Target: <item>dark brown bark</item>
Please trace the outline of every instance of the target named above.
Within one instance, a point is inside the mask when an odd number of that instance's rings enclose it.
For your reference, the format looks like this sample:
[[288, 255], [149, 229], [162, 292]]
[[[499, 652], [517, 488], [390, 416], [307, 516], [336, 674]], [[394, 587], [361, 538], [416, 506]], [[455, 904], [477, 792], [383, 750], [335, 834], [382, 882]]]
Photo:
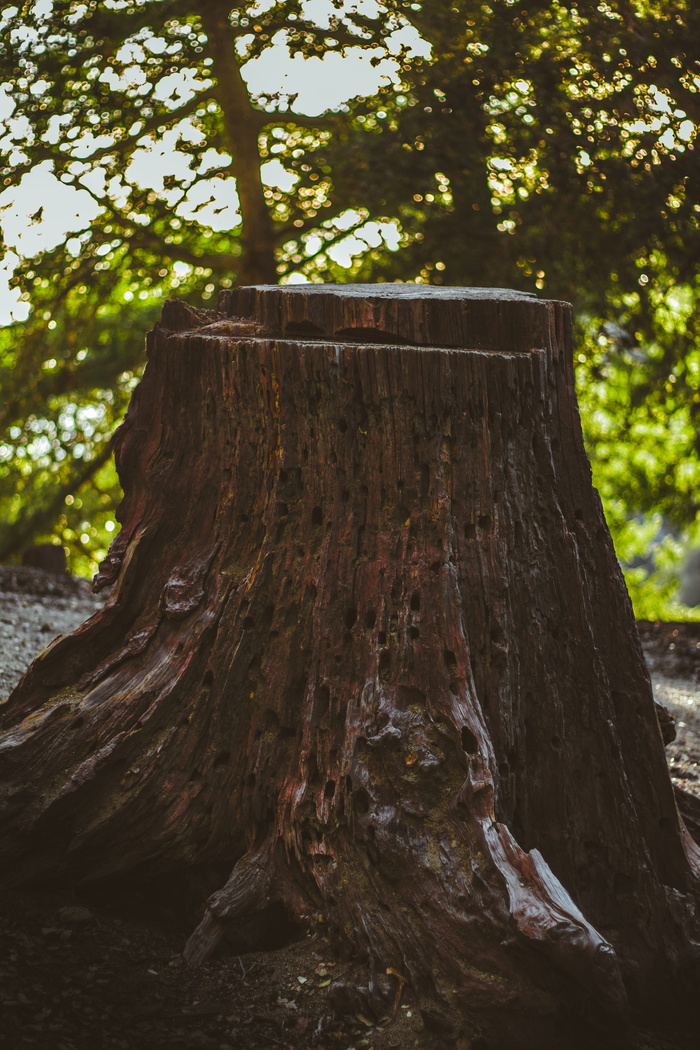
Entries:
[[492, 1047], [561, 1046], [561, 1013], [616, 1016], [683, 1005], [683, 974], [695, 973], [698, 851], [678, 817], [648, 679], [628, 600], [583, 450], [572, 379], [569, 307], [508, 292], [399, 286], [244, 288], [223, 295], [218, 315], [170, 303], [149, 342], [149, 364], [114, 444], [124, 489], [122, 528], [97, 579], [112, 591], [103, 612], [37, 659], [7, 705], [0, 739], [3, 866], [16, 882], [137, 879], [162, 887], [178, 873], [231, 870], [187, 945], [190, 960], [206, 959], [223, 940], [245, 945], [276, 906], [298, 921], [323, 922], [337, 945], [368, 975], [357, 992], [335, 987], [336, 1002], [389, 1014], [399, 980], [424, 1010], [441, 1012]]

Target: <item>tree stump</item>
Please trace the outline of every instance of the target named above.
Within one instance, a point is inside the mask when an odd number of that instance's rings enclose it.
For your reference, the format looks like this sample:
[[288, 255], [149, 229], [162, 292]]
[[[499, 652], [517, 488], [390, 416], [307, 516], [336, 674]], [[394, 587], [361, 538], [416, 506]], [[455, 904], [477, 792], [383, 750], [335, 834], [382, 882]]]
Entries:
[[148, 366], [114, 444], [125, 496], [119, 514], [122, 527], [95, 581], [110, 593], [103, 611], [40, 654], [7, 704], [1, 722], [2, 865], [13, 883], [133, 884], [186, 895], [197, 884], [216, 888], [186, 948], [191, 961], [203, 961], [228, 939], [238, 949], [262, 943], [284, 916], [295, 923], [322, 923], [357, 975], [332, 989], [337, 1006], [383, 1016], [404, 984], [429, 1020], [489, 1047], [561, 1046], [563, 1016], [620, 1016], [682, 1004], [688, 967], [696, 965], [698, 851], [678, 816], [633, 615], [584, 453], [573, 385], [569, 306], [505, 291], [422, 286], [305, 286], [243, 288], [222, 294], [218, 312], [204, 313], [171, 301], [149, 339]]

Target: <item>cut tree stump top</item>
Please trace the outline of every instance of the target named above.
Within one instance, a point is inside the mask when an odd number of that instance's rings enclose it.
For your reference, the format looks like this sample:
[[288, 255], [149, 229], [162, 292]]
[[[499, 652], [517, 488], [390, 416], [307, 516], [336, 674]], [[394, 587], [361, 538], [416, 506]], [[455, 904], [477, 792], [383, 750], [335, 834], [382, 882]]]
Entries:
[[450, 287], [387, 283], [378, 285], [350, 284], [259, 285], [226, 290], [221, 293], [218, 306], [220, 312], [229, 317], [253, 319], [260, 327], [259, 334], [268, 336], [343, 342], [379, 343], [453, 349], [469, 349], [528, 352], [534, 349], [547, 349], [551, 344], [555, 306], [570, 314], [569, 305], [538, 299], [533, 294], [507, 289]]

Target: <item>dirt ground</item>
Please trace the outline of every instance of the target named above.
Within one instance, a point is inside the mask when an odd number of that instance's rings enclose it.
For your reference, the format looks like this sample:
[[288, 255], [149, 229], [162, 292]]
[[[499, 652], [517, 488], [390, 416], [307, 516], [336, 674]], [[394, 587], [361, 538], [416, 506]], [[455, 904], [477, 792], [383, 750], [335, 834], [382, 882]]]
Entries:
[[[409, 996], [397, 1002], [394, 1017], [378, 1023], [360, 1014], [340, 1020], [331, 1009], [328, 992], [344, 970], [320, 931], [277, 951], [222, 957], [200, 967], [185, 966], [181, 955], [186, 932], [153, 917], [117, 915], [91, 900], [65, 893], [25, 893], [0, 887], [0, 1047], [10, 1050], [156, 1050], [312, 1050], [481, 1050], [457, 1031], [428, 1030]], [[58, 633], [66, 633], [94, 612], [98, 604], [82, 583], [28, 569], [0, 567], [0, 702], [7, 695], [35, 654]], [[643, 624], [639, 626], [657, 700], [668, 708], [676, 722], [677, 738], [667, 749], [673, 781], [700, 797], [700, 624]], [[635, 1029], [623, 1046], [637, 1050], [694, 1050], [698, 1043], [674, 1032], [671, 1017], [660, 1034]]]
[[640, 621], [637, 626], [651, 676], [656, 700], [668, 710], [675, 722], [676, 738], [666, 749], [672, 780], [686, 791], [700, 798], [700, 623], [655, 623]]

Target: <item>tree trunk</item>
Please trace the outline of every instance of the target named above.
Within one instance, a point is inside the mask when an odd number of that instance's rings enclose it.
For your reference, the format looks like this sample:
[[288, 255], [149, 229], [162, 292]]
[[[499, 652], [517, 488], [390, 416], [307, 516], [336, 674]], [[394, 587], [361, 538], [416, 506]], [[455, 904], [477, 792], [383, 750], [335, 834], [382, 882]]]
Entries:
[[295, 922], [320, 922], [357, 969], [356, 982], [333, 987], [336, 1004], [382, 1016], [404, 983], [426, 1016], [498, 1048], [562, 1046], [563, 1014], [575, 1019], [678, 1008], [695, 955], [698, 852], [678, 816], [650, 688], [629, 604], [584, 452], [573, 390], [569, 306], [502, 291], [382, 285], [257, 287], [223, 293], [218, 314], [169, 303], [149, 342], [149, 364], [114, 443], [124, 491], [120, 532], [96, 580], [111, 591], [103, 611], [36, 659], [8, 703], [2, 720], [2, 861], [15, 883], [137, 881], [162, 893], [231, 872], [187, 944], [188, 958], [200, 962], [227, 938], [238, 948], [258, 942], [283, 913]]
[[232, 153], [231, 170], [236, 180], [242, 226], [241, 235], [241, 255], [236, 268], [237, 283], [277, 282], [275, 230], [270, 209], [266, 201], [261, 171], [262, 160], [259, 147], [260, 132], [271, 117], [254, 107], [238, 61], [236, 46], [238, 41], [230, 23], [231, 5], [227, 2], [214, 3], [210, 0], [199, 0], [196, 9], [207, 37], [207, 48], [215, 80], [214, 92], [221, 108], [223, 123]]

